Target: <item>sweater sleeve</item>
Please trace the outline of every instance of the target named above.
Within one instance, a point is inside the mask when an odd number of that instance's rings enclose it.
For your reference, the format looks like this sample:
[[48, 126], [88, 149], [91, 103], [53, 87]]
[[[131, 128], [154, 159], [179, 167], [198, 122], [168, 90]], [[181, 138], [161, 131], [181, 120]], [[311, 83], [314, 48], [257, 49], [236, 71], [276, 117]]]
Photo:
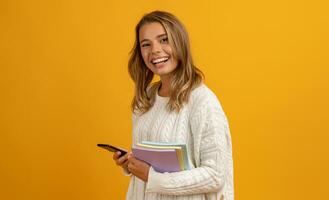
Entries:
[[152, 192], [170, 195], [185, 195], [215, 192], [220, 192], [223, 188], [225, 183], [226, 157], [227, 153], [230, 149], [227, 139], [229, 132], [227, 120], [218, 100], [214, 94], [206, 97], [198, 97], [192, 105], [190, 117], [190, 130], [192, 130], [194, 162], [196, 164], [196, 168], [189, 170], [171, 173], [159, 173], [150, 168], [149, 173], [148, 180], [146, 188], [146, 192]]

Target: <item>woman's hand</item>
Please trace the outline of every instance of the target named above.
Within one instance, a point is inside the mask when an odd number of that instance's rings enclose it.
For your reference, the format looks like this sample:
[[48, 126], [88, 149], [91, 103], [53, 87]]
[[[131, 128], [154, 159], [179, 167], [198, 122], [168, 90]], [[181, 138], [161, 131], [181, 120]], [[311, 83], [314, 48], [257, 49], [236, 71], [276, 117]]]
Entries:
[[128, 157], [128, 170], [134, 175], [145, 182], [149, 181], [148, 180], [148, 176], [150, 165], [149, 165], [143, 161], [139, 160], [132, 155], [134, 154], [129, 154]]
[[114, 153], [113, 156], [113, 160], [115, 161], [116, 165], [120, 166], [126, 170], [126, 171], [130, 171], [128, 169], [128, 155], [132, 153], [128, 153], [121, 157], [119, 157], [121, 153], [122, 152], [118, 151]]

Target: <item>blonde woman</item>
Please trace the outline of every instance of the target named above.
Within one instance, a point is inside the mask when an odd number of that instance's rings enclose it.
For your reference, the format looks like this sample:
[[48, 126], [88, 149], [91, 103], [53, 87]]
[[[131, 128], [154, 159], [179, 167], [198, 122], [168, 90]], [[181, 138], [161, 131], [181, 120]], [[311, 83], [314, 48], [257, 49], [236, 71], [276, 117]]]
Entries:
[[[173, 142], [186, 143], [192, 169], [173, 173], [158, 173], [148, 164], [134, 157], [131, 152], [119, 158], [120, 152], [115, 153], [113, 158], [117, 165], [121, 166], [127, 174], [132, 175], [126, 198], [130, 200], [168, 200], [172, 199], [197, 200], [233, 200], [233, 167], [231, 138], [227, 119], [216, 96], [203, 82], [203, 73], [194, 65], [191, 54], [188, 35], [182, 23], [173, 15], [167, 12], [159, 11], [154, 11], [143, 16], [137, 25], [135, 30], [136, 37], [129, 62], [128, 67], [130, 75], [135, 84], [135, 94], [132, 102], [133, 122], [133, 144], [143, 141], [164, 142]], [[159, 82], [152, 82], [154, 75], [161, 77]]]

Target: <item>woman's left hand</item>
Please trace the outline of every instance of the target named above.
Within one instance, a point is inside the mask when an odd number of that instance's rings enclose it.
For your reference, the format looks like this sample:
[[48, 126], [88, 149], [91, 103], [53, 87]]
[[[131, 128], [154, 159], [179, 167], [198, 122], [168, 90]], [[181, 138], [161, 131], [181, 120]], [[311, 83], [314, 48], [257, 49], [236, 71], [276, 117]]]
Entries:
[[128, 170], [134, 175], [145, 182], [149, 181], [148, 180], [148, 175], [150, 167], [146, 162], [139, 160], [132, 155], [134, 154], [132, 154], [128, 156]]

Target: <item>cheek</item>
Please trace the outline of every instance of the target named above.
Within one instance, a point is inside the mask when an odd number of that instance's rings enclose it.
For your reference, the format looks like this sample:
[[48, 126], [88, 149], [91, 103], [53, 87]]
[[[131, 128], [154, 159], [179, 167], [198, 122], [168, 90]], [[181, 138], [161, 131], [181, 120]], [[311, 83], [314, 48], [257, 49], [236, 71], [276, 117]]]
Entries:
[[173, 52], [171, 47], [169, 46], [171, 45], [167, 45], [163, 46], [163, 49], [165, 53], [171, 55], [172, 57]]
[[174, 53], [171, 47], [172, 46], [167, 45], [169, 46], [167, 46], [164, 48], [163, 48], [166, 53], [167, 54], [171, 56], [171, 61], [174, 65], [176, 63], [177, 65], [177, 60], [175, 56], [174, 57]]
[[173, 58], [172, 61], [173, 69], [176, 69], [178, 65], [178, 63], [176, 58]]
[[141, 54], [144, 62], [147, 64], [148, 58], [148, 52], [144, 51], [141, 51]]

